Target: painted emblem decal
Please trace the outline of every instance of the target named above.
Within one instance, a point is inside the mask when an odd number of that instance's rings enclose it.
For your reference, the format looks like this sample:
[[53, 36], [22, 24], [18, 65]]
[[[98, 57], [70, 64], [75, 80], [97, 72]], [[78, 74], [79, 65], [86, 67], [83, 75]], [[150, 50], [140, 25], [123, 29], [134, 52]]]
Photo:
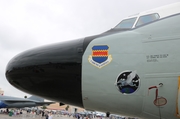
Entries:
[[123, 94], [131, 94], [135, 92], [139, 87], [140, 80], [138, 75], [137, 75], [136, 71], [123, 71], [125, 72], [121, 72], [117, 78], [115, 84], [115, 85], [119, 91]]
[[108, 54], [108, 49], [110, 48], [106, 45], [96, 45], [98, 46], [93, 46], [92, 49], [92, 54], [91, 56], [90, 54], [88, 59], [91, 64], [99, 68], [103, 68], [102, 67], [107, 65], [108, 64], [112, 61], [112, 59], [111, 55]]
[[155, 97], [154, 102], [153, 100], [154, 105], [158, 106], [162, 106], [167, 104], [167, 99], [163, 97], [158, 95], [159, 93], [158, 92], [158, 88], [162, 87], [163, 85], [163, 83], [160, 83], [159, 86], [152, 86], [148, 88], [148, 93], [149, 95], [149, 90], [154, 89], [156, 89], [155, 93]]

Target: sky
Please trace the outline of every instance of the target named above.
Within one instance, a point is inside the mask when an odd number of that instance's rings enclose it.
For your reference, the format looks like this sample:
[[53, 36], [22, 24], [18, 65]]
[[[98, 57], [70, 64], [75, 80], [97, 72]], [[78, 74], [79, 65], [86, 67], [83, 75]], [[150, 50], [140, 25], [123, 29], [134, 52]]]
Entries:
[[5, 74], [6, 66], [11, 58], [19, 53], [24, 51], [35, 47], [64, 41], [71, 40], [102, 33], [112, 28], [117, 24], [125, 17], [147, 10], [151, 9], [179, 1], [180, 0], [0, 0], [0, 88], [4, 91], [4, 95], [19, 97], [30, 96], [30, 94], [25, 93], [17, 89], [10, 85], [6, 79]]

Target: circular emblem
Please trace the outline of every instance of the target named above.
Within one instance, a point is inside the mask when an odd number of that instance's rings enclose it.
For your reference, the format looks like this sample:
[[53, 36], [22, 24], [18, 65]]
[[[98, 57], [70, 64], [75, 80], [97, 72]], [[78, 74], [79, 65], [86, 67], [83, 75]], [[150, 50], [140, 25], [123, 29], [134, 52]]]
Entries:
[[124, 94], [131, 94], [133, 93], [138, 89], [140, 80], [138, 75], [137, 75], [136, 71], [123, 71], [125, 72], [121, 72], [118, 77], [115, 83], [116, 86], [119, 91]]

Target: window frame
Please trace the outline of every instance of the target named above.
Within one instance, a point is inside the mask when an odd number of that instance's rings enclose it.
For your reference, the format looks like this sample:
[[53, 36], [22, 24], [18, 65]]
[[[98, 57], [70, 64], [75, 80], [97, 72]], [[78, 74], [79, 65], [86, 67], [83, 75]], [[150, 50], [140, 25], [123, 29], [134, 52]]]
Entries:
[[[127, 20], [131, 19], [135, 19], [135, 21], [133, 23], [131, 29], [130, 27], [131, 30], [132, 29], [136, 22], [138, 18], [136, 15], [135, 17], [123, 19], [123, 20], [113, 28], [120, 29], [126, 29], [126, 28], [124, 28], [118, 27], [119, 25], [120, 24], [124, 21]], [[130, 28], [127, 28], [127, 29], [128, 29]]]
[[[152, 14], [148, 14], [140, 16], [139, 17], [135, 25], [135, 28], [140, 26], [143, 25], [150, 23], [159, 19], [160, 19], [160, 15], [157, 13], [150, 13]], [[139, 21], [141, 17], [150, 16], [151, 15], [155, 15], [153, 16], [157, 15], [158, 17], [159, 18], [152, 21], [139, 25], [138, 24]]]

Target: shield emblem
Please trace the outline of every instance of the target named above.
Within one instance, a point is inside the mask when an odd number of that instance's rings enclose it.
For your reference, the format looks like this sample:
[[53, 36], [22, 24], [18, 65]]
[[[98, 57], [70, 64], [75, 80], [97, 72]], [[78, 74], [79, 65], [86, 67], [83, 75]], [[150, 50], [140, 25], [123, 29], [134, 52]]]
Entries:
[[102, 46], [93, 46], [92, 49], [92, 59], [96, 62], [101, 63], [107, 60], [108, 58], [108, 51], [109, 47], [106, 45]]
[[112, 56], [108, 54], [109, 47], [106, 45], [96, 45], [98, 46], [93, 46], [92, 49], [92, 55], [89, 56], [89, 62], [93, 65], [99, 68], [100, 68], [110, 63], [112, 59], [111, 57]]

